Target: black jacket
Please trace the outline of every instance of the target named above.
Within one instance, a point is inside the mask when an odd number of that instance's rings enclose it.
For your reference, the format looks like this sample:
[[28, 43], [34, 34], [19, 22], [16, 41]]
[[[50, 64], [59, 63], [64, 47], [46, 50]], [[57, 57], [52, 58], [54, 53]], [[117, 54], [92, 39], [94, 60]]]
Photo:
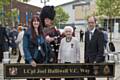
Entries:
[[4, 51], [8, 50], [9, 41], [7, 33], [5, 28], [4, 27], [0, 27], [0, 50]]
[[87, 62], [90, 63], [88, 62], [93, 63], [94, 61], [99, 62], [103, 62], [104, 60], [104, 55], [103, 57], [104, 51], [104, 38], [103, 33], [96, 29], [95, 30], [92, 36], [91, 40], [89, 40], [89, 32], [88, 30], [85, 34], [85, 62]]

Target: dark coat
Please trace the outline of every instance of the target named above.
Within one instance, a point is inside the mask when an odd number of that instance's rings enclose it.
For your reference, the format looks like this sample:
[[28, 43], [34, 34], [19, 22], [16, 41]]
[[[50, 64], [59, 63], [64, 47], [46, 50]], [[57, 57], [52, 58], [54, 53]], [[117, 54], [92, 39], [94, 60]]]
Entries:
[[8, 50], [9, 39], [5, 28], [4, 27], [0, 27], [0, 50], [4, 51]]
[[51, 50], [50, 53], [51, 51], [50, 57], [51, 55], [51, 61], [50, 59], [49, 63], [57, 63], [58, 55], [59, 48], [61, 39], [61, 36], [59, 30], [58, 30], [53, 27], [51, 28], [47, 28], [49, 29], [44, 30], [44, 35], [47, 36], [49, 35], [50, 37], [55, 38], [55, 40], [49, 43], [48, 42], [49, 48]]
[[[27, 64], [31, 63], [32, 60], [34, 60], [38, 63], [47, 63], [49, 54], [49, 51], [47, 47], [47, 43], [46, 43], [44, 38], [43, 35], [40, 35], [36, 37], [35, 42], [32, 41], [32, 36], [31, 29], [28, 29], [28, 31], [24, 33], [23, 42], [23, 47], [25, 58], [26, 63], [29, 63]], [[39, 51], [38, 47], [41, 46], [41, 48]]]
[[10, 45], [9, 46], [13, 48], [17, 48], [17, 44], [15, 42], [16, 38], [17, 40], [18, 32], [16, 31], [11, 31], [9, 34], [9, 41]]
[[102, 32], [101, 32], [96, 29], [95, 30], [92, 36], [91, 40], [89, 40], [89, 32], [88, 30], [85, 34], [85, 62], [88, 63], [99, 62], [103, 62], [104, 60], [104, 55], [103, 57], [104, 51], [104, 37]]

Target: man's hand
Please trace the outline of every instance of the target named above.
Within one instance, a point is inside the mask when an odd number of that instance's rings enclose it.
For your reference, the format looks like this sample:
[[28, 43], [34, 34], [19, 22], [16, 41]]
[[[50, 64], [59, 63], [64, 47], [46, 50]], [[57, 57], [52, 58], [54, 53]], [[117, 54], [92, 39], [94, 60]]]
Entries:
[[55, 40], [53, 39], [55, 38], [49, 37], [51, 36], [46, 36], [46, 38], [45, 38], [48, 43], [49, 41], [49, 43]]

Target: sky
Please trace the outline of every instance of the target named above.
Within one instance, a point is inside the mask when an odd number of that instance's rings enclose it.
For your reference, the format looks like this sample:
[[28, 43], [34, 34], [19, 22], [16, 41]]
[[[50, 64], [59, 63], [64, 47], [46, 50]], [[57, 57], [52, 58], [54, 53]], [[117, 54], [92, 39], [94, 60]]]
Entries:
[[[47, 5], [51, 5], [55, 6], [66, 3], [74, 0], [48, 0], [50, 1], [45, 4]], [[42, 2], [41, 4], [41, 0], [31, 0], [27, 3], [29, 4], [40, 7], [43, 7], [44, 5]], [[43, 0], [43, 1], [44, 1], [45, 0]]]

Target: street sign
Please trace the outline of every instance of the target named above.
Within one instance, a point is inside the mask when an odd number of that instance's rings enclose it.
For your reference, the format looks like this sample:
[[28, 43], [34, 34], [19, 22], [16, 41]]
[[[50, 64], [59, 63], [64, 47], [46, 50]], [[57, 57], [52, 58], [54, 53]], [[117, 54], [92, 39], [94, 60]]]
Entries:
[[82, 63], [78, 64], [39, 64], [35, 67], [30, 66], [32, 65], [24, 64], [4, 64], [4, 78], [7, 79], [19, 79], [34, 78], [73, 78], [88, 77], [114, 77], [115, 73], [115, 64], [113, 63], [109, 63], [93, 64], [87, 64]]

